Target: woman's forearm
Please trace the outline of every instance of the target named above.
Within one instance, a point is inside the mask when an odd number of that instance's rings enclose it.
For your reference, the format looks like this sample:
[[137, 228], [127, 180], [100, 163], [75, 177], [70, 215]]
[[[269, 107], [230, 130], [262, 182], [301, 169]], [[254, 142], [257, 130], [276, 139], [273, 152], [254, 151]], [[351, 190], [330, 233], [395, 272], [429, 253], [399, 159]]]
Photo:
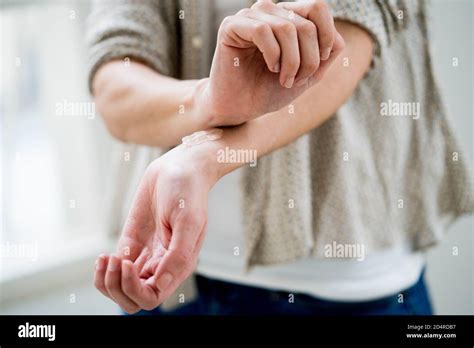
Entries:
[[161, 147], [176, 145], [183, 136], [214, 126], [235, 126], [277, 110], [293, 101], [324, 75], [326, 69], [343, 48], [343, 41], [336, 29], [328, 7], [323, 1], [292, 3], [283, 2], [277, 5], [269, 1], [260, 1], [228, 18], [222, 22], [217, 35], [217, 43], [209, 77], [198, 81], [181, 81], [163, 76], [144, 65], [134, 61], [126, 65], [119, 61], [110, 62], [101, 67], [93, 78], [93, 92], [98, 108], [112, 135], [123, 141]]
[[178, 144], [183, 136], [207, 128], [206, 114], [196, 100], [203, 87], [204, 80], [178, 80], [161, 75], [150, 68], [138, 62], [132, 62], [127, 66], [121, 61], [113, 61], [106, 64], [99, 69], [93, 80], [93, 94], [98, 108], [111, 134], [122, 141], [158, 147], [169, 147]]
[[[161, 75], [142, 64], [134, 62], [127, 67], [120, 61], [114, 61], [103, 66], [96, 75], [93, 82], [93, 91], [97, 105], [112, 135], [123, 141], [153, 146], [166, 147], [178, 144], [182, 137], [197, 131], [209, 128], [210, 120], [204, 107], [202, 94], [208, 80], [178, 80]], [[212, 145], [240, 149], [251, 149], [257, 151], [258, 156], [262, 156], [289, 143], [322, 123], [340, 107], [351, 94], [364, 75], [372, 59], [372, 42], [370, 36], [363, 30], [349, 23], [337, 22], [337, 29], [346, 42], [346, 46], [322, 80], [295, 100], [290, 106], [235, 127], [226, 128], [222, 139]], [[239, 163], [219, 163], [218, 168], [224, 174], [239, 167]]]
[[336, 26], [346, 42], [344, 50], [339, 56], [326, 74], [323, 80], [304, 93], [290, 106], [250, 121], [237, 127], [225, 128], [221, 139], [202, 144], [202, 148], [208, 159], [208, 170], [212, 169], [215, 180], [245, 164], [218, 160], [219, 151], [226, 148], [236, 150], [247, 150], [256, 152], [258, 158], [290, 143], [302, 135], [324, 123], [349, 98], [368, 69], [372, 60], [373, 52], [372, 39], [365, 31], [354, 25], [339, 21]]

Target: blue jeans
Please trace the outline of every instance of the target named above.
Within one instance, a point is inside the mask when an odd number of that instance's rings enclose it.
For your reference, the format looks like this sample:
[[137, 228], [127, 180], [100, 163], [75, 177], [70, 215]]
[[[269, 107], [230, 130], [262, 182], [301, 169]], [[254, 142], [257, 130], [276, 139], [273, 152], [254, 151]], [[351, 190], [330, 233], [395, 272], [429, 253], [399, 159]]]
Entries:
[[198, 295], [196, 299], [173, 310], [167, 311], [157, 308], [151, 311], [140, 311], [135, 315], [429, 315], [433, 314], [429, 296], [425, 283], [423, 272], [416, 284], [401, 293], [404, 301], [400, 300], [401, 296], [397, 294], [372, 301], [356, 302], [346, 302], [326, 300], [303, 294], [294, 294], [294, 302], [289, 302], [289, 293], [232, 283], [208, 278], [200, 275], [196, 276]]

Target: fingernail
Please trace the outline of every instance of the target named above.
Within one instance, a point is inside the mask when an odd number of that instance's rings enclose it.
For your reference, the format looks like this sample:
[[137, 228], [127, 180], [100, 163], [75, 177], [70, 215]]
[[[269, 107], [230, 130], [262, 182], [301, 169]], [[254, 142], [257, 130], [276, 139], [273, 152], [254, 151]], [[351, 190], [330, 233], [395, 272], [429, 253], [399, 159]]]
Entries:
[[327, 60], [329, 58], [331, 51], [332, 50], [328, 48], [324, 50], [321, 54], [321, 60]]
[[110, 260], [109, 261], [109, 269], [110, 271], [114, 271], [118, 270], [120, 262], [120, 260], [115, 256], [111, 256]]
[[293, 86], [294, 78], [295, 77], [289, 77], [291, 78], [287, 78], [284, 84], [285, 88], [291, 88]]
[[306, 85], [308, 81], [308, 78], [304, 78], [300, 80], [295, 83], [296, 86], [300, 87]]
[[157, 286], [160, 291], [164, 291], [169, 286], [173, 279], [173, 277], [169, 272], [165, 273], [158, 279]]
[[273, 72], [277, 73], [280, 72], [280, 63], [277, 63], [274, 67]]
[[96, 270], [101, 271], [104, 269], [104, 259], [102, 255], [101, 256], [100, 255], [96, 261]]

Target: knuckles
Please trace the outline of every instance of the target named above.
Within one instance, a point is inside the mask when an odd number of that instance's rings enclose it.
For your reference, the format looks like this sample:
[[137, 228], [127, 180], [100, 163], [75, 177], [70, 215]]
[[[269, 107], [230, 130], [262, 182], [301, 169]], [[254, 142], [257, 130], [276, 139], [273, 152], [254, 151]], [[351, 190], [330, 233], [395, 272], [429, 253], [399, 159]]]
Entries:
[[227, 16], [222, 20], [221, 25], [221, 27], [225, 27], [229, 25], [233, 22], [233, 16]]
[[288, 36], [295, 35], [296, 35], [297, 32], [296, 27], [294, 24], [288, 21], [281, 21], [275, 25], [275, 30], [279, 32]]
[[252, 5], [251, 8], [252, 9], [261, 10], [259, 11], [265, 12], [269, 12], [276, 6], [273, 2], [269, 1], [258, 1]]
[[319, 12], [329, 10], [328, 6], [324, 0], [310, 0], [309, 2], [308, 0], [308, 5], [312, 11]]
[[300, 23], [297, 24], [298, 31], [305, 35], [310, 36], [316, 37], [317, 35], [317, 29], [316, 25], [312, 22], [308, 20], [305, 20]]
[[256, 34], [259, 35], [264, 35], [268, 33], [269, 33], [270, 28], [269, 25], [263, 22], [259, 22], [259, 23], [254, 25], [253, 29]]
[[[245, 16], [245, 17], [249, 15], [252, 11], [252, 10], [248, 8], [244, 8], [240, 10], [234, 15], [237, 16]], [[232, 17], [234, 16], [229, 16]]]
[[295, 72], [299, 69], [300, 65], [300, 60], [299, 56], [297, 56], [293, 59], [288, 59], [286, 64], [285, 65], [287, 70], [290, 72], [292, 71]]
[[234, 25], [235, 17], [236, 16], [228, 16], [224, 18], [219, 28], [219, 32], [221, 33], [229, 34], [233, 25]]

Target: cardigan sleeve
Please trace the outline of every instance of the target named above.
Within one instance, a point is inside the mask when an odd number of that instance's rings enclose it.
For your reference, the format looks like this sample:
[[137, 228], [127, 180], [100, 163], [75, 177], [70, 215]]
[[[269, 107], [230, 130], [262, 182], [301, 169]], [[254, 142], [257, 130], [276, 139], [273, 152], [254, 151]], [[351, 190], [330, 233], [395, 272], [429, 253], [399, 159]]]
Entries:
[[370, 34], [374, 41], [374, 57], [380, 57], [386, 48], [390, 46], [391, 42], [404, 30], [412, 17], [416, 16], [419, 9], [419, 0], [326, 0], [329, 6], [334, 18], [350, 22], [364, 29]]
[[177, 76], [178, 46], [176, 41], [177, 35], [177, 24], [178, 12], [174, 0], [95, 0], [92, 5], [92, 11], [87, 21], [86, 40], [88, 51], [88, 77], [89, 89], [92, 93], [92, 80], [99, 67], [105, 63], [115, 59], [136, 59], [164, 75]]

